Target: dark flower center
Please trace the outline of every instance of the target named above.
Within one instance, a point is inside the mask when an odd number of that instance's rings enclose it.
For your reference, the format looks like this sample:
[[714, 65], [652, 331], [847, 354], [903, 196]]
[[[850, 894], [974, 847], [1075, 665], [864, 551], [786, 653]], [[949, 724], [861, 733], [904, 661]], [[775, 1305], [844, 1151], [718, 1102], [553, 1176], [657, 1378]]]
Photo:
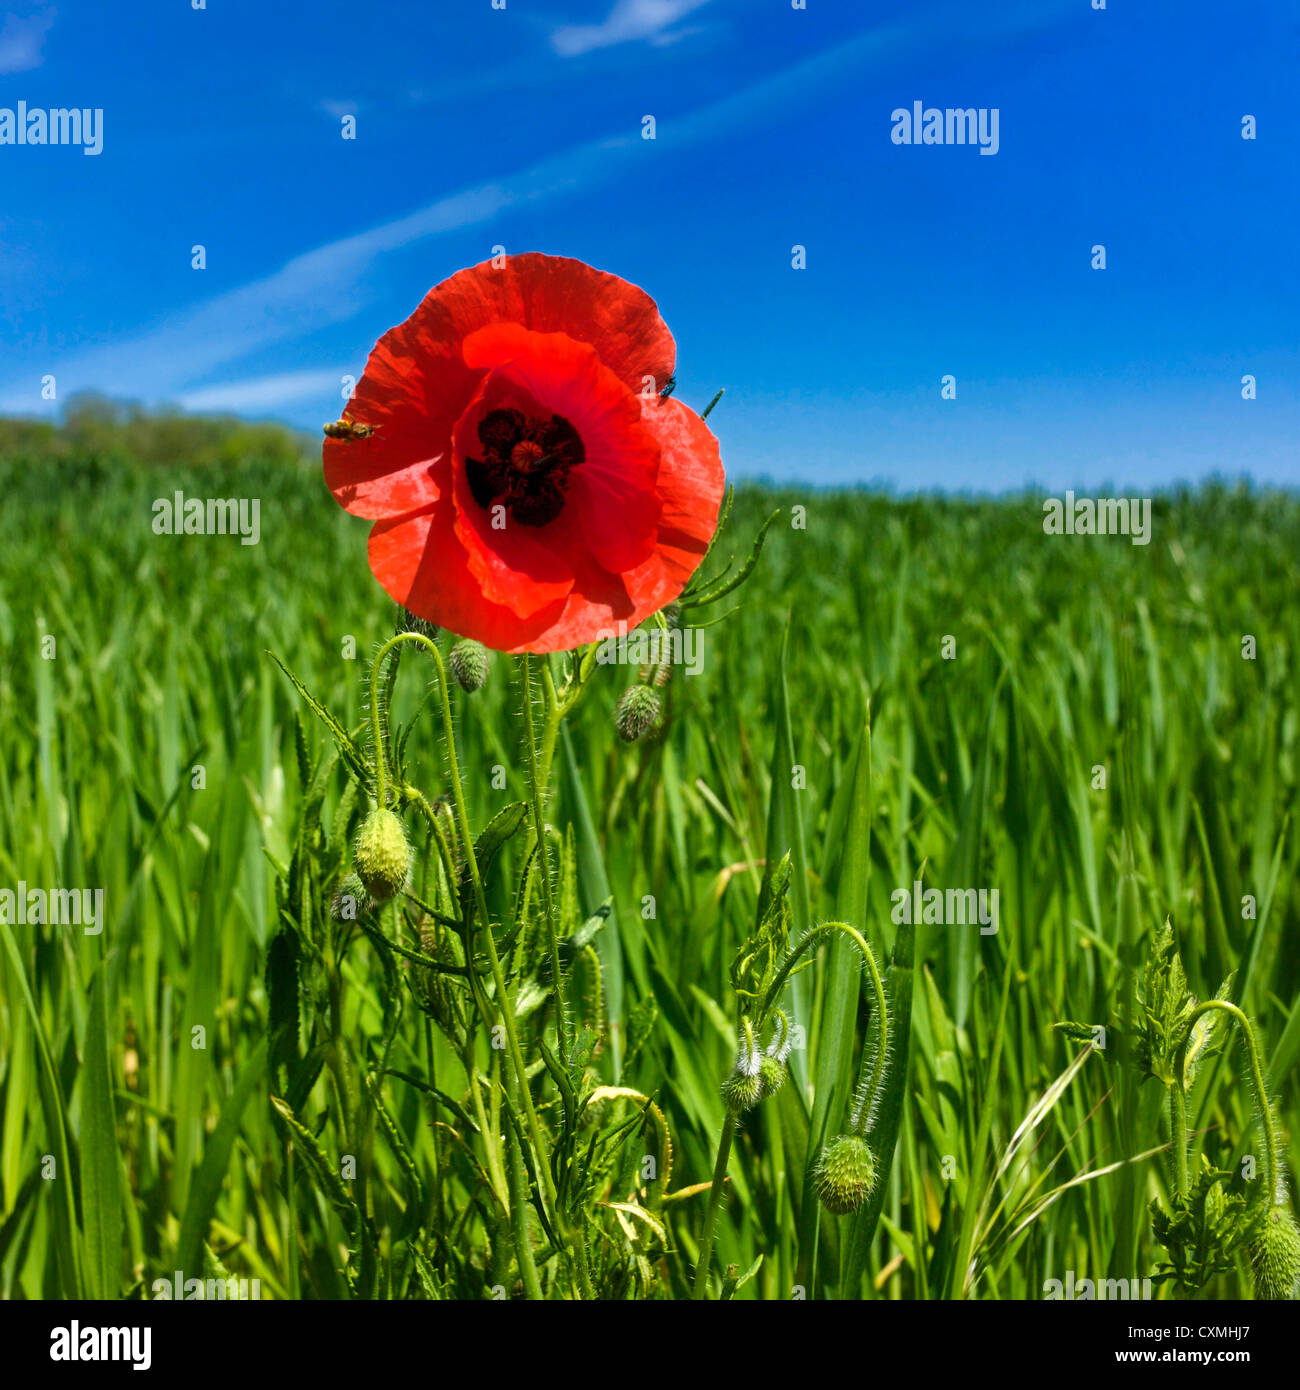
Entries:
[[563, 509], [570, 470], [584, 461], [585, 453], [581, 439], [572, 423], [556, 414], [544, 419], [531, 419], [515, 408], [499, 408], [487, 412], [477, 426], [483, 457], [466, 459], [466, 471], [472, 497], [484, 509], [503, 504], [515, 522], [540, 528], [556, 518]]

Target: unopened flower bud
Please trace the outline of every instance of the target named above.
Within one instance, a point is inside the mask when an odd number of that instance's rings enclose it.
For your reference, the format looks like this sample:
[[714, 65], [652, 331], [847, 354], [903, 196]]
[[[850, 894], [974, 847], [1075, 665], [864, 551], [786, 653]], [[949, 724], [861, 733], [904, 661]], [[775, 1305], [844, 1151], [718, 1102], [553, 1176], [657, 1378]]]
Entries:
[[452, 797], [448, 794], [442, 794], [435, 799], [432, 806], [435, 820], [448, 847], [455, 868], [458, 872], [464, 868], [465, 861], [455, 814]]
[[824, 1207], [833, 1214], [842, 1215], [858, 1210], [868, 1199], [876, 1181], [875, 1161], [867, 1142], [857, 1135], [839, 1135], [823, 1148], [816, 1163], [814, 1178], [817, 1194]]
[[[454, 1041], [458, 1040], [456, 999], [454, 989], [447, 974], [412, 960], [409, 965], [411, 987], [422, 1010], [432, 1018], [447, 1036]], [[421, 952], [442, 964], [456, 965], [460, 963], [460, 954], [456, 949], [449, 933], [437, 931], [433, 923], [427, 919], [420, 927]]]
[[1300, 1281], [1300, 1230], [1289, 1210], [1282, 1206], [1272, 1206], [1266, 1216], [1263, 1228], [1251, 1245], [1255, 1299], [1260, 1300], [1290, 1300], [1296, 1298]]
[[756, 1105], [763, 1097], [761, 1074], [751, 1075], [741, 1071], [733, 1072], [722, 1085], [721, 1091], [727, 1110], [733, 1114], [737, 1114]]
[[763, 1059], [756, 1045], [752, 1023], [748, 1018], [741, 1018], [736, 1061], [731, 1074], [723, 1084], [721, 1090], [724, 1102], [729, 1112], [735, 1115], [756, 1105], [764, 1096], [761, 1064]]
[[369, 897], [358, 873], [350, 872], [342, 880], [334, 897], [331, 902], [330, 913], [333, 920], [339, 923], [355, 921], [369, 910]]
[[399, 605], [397, 621], [395, 629], [397, 633], [412, 632], [432, 640], [436, 639], [439, 629], [437, 625], [413, 613], [404, 606]]
[[379, 901], [391, 898], [404, 887], [411, 867], [412, 853], [403, 824], [396, 814], [384, 808], [377, 808], [370, 813], [359, 830], [354, 849], [354, 864], [361, 881], [370, 895]]
[[489, 673], [490, 659], [488, 650], [480, 643], [471, 639], [465, 639], [456, 643], [450, 650], [448, 661], [452, 674], [462, 688], [468, 692], [477, 691], [485, 685]]
[[786, 1078], [786, 1069], [783, 1063], [774, 1055], [764, 1055], [760, 1064], [760, 1081], [764, 1099], [780, 1090]]
[[635, 742], [658, 727], [661, 710], [660, 700], [653, 688], [637, 684], [626, 690], [619, 700], [615, 713], [615, 725], [619, 737], [626, 742]]

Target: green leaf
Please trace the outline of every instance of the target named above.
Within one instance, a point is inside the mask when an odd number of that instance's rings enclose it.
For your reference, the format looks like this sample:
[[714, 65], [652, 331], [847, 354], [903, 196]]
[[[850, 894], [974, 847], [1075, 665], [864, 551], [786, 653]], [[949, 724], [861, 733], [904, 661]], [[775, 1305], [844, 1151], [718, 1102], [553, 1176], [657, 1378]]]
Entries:
[[315, 1137], [297, 1118], [291, 1108], [280, 1098], [272, 1096], [271, 1103], [274, 1111], [288, 1131], [297, 1155], [302, 1159], [309, 1176], [342, 1220], [350, 1240], [355, 1241], [361, 1233], [362, 1221], [360, 1209]]
[[333, 738], [340, 754], [356, 776], [365, 786], [370, 787], [373, 780], [365, 759], [348, 732], [323, 704], [314, 697], [302, 682], [280, 659], [275, 653], [267, 651], [270, 657], [289, 679], [302, 698], [325, 726]]
[[265, 1084], [267, 1044], [264, 1039], [249, 1058], [233, 1090], [224, 1102], [216, 1129], [204, 1146], [202, 1158], [189, 1186], [187, 1202], [181, 1221], [176, 1253], [177, 1265], [185, 1277], [196, 1277], [201, 1267], [202, 1247], [230, 1162], [230, 1158], [247, 1103], [254, 1090]]
[[606, 899], [579, 929], [561, 943], [567, 949], [575, 952], [582, 949], [593, 941], [600, 930], [605, 926], [611, 915], [613, 908], [613, 898]]
[[[527, 803], [521, 801], [509, 804], [494, 816], [475, 839], [474, 853], [480, 879], [485, 885], [490, 866], [506, 843], [524, 827], [528, 812]], [[475, 907], [471, 876], [467, 862], [461, 873], [460, 886], [462, 909], [468, 920], [472, 920]]]
[[55, 1167], [53, 1191], [54, 1207], [53, 1223], [56, 1253], [61, 1271], [62, 1287], [68, 1297], [81, 1298], [84, 1292], [80, 1235], [76, 1222], [73, 1172], [68, 1141], [67, 1114], [63, 1094], [17, 944], [7, 922], [0, 916], [0, 935], [11, 970], [25, 1005], [35, 1041], [39, 1066], [38, 1090], [46, 1128], [45, 1142], [53, 1152]]
[[120, 1289], [123, 1223], [120, 1172], [106, 1014], [106, 970], [101, 965], [91, 982], [81, 1081], [80, 1172], [85, 1230], [87, 1292], [96, 1299], [117, 1299]]
[[[806, 793], [795, 791], [793, 784], [796, 761], [791, 719], [787, 672], [790, 625], [787, 621], [782, 641], [775, 685], [774, 714], [775, 725], [766, 842], [768, 874], [785, 855], [789, 855], [791, 913], [790, 932], [795, 939], [801, 938], [811, 926], [811, 909], [802, 799]], [[801, 972], [792, 979], [793, 1011], [797, 1019], [811, 1018], [812, 980], [807, 972]], [[801, 1090], [807, 1085], [808, 1059], [805, 1050], [796, 1050], [791, 1057], [791, 1071]]]
[[274, 1072], [292, 1067], [299, 1058], [301, 944], [296, 932], [286, 928], [276, 934], [267, 955], [266, 977], [269, 1006], [268, 1031], [270, 1042], [269, 1064]]

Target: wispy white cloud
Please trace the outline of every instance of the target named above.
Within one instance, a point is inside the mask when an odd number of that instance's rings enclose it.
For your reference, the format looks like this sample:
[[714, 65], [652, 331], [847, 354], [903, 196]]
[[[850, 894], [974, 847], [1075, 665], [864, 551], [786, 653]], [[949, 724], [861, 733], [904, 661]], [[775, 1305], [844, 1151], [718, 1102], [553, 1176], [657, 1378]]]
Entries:
[[660, 44], [685, 36], [684, 32], [671, 30], [672, 25], [689, 13], [702, 7], [709, 0], [616, 0], [610, 13], [600, 24], [563, 26], [553, 31], [550, 40], [555, 51], [563, 56], [577, 56], [593, 50], [632, 41], [645, 40]]
[[186, 410], [200, 412], [218, 412], [255, 413], [261, 411], [273, 411], [317, 397], [325, 401], [332, 392], [337, 399], [341, 384], [341, 375], [336, 371], [326, 369], [269, 375], [200, 389], [182, 394], [176, 403]]
[[61, 398], [81, 389], [96, 389], [111, 395], [157, 401], [205, 389], [202, 379], [215, 369], [275, 344], [299, 339], [353, 317], [373, 301], [374, 292], [366, 283], [367, 273], [378, 256], [425, 237], [481, 223], [512, 200], [495, 187], [489, 186], [452, 195], [408, 216], [300, 255], [272, 274], [173, 315], [163, 323], [128, 340], [92, 347], [41, 368], [40, 373], [22, 386], [10, 379], [0, 397], [0, 409], [16, 412], [39, 406], [39, 374], [55, 373]]
[[[283, 375], [224, 383], [210, 379], [220, 368], [280, 343], [300, 341], [365, 312], [379, 296], [371, 270], [383, 257], [439, 235], [486, 224], [508, 209], [591, 186], [627, 167], [627, 148], [642, 145], [637, 133], [588, 141], [498, 180], [454, 193], [410, 214], [297, 256], [272, 274], [207, 301], [129, 339], [96, 346], [34, 369], [21, 383], [8, 374], [0, 395], [0, 411], [19, 413], [41, 409], [40, 376], [56, 372], [61, 400], [80, 388], [152, 402], [179, 399], [194, 408], [271, 409], [278, 403], [269, 396], [302, 385], [302, 401], [327, 378], [336, 385], [342, 372], [358, 370], [359, 362], [328, 365]], [[926, 40], [916, 23], [901, 22], [871, 30], [674, 121], [666, 146], [675, 151], [752, 128], [762, 118], [781, 119], [793, 106], [849, 80], [861, 81], [873, 68]], [[1012, 6], [982, 31], [986, 38], [1050, 27], [1070, 12], [1070, 0], [1057, 0], [1056, 7], [1034, 0], [1034, 6]], [[239, 392], [254, 404], [234, 404], [216, 393]]]
[[31, 70], [40, 66], [43, 60], [43, 41], [55, 18], [55, 10], [46, 10], [28, 16], [8, 15], [0, 27], [0, 74], [12, 74]]

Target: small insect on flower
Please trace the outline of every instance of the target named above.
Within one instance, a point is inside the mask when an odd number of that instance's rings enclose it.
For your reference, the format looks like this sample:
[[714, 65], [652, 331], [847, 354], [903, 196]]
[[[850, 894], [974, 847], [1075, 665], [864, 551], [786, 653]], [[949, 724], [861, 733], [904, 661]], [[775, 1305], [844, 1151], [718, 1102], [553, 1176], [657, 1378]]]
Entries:
[[373, 436], [380, 426], [363, 423], [342, 418], [323, 426], [324, 433], [328, 438], [342, 440], [366, 440]]

